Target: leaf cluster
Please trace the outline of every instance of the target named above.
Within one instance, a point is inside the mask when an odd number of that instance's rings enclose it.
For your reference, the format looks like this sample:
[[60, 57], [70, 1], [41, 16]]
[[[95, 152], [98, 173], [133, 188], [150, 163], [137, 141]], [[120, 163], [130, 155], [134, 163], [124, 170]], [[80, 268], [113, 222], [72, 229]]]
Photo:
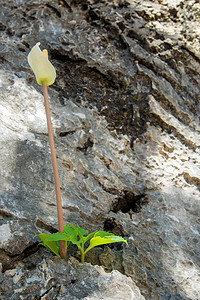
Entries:
[[[123, 238], [121, 236], [117, 236], [111, 233], [103, 231], [95, 231], [89, 234], [88, 235], [89, 231], [79, 227], [80, 226], [75, 226], [68, 222], [64, 227], [64, 232], [62, 233], [59, 232], [51, 234], [42, 233], [36, 235], [43, 241], [38, 245], [42, 245], [50, 250], [60, 258], [60, 245], [59, 241], [64, 239], [65, 243], [65, 248], [67, 252], [68, 245], [69, 247], [70, 242], [77, 246], [81, 254], [81, 263], [83, 263], [85, 259], [85, 255], [86, 255], [88, 251], [95, 247], [100, 245], [118, 242], [124, 242], [128, 245], [127, 241]], [[85, 243], [90, 240], [89, 245], [85, 250]]]

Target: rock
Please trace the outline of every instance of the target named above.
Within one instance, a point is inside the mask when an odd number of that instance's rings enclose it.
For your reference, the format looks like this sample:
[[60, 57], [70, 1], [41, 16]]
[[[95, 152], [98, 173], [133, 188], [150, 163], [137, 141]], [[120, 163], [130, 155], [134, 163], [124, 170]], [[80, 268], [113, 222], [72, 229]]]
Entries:
[[[199, 88], [200, 59], [198, 34], [200, 5], [198, 1], [139, 1], [134, 0], [98, 1], [88, 0], [54, 1], [42, 0], [19, 1], [2, 1], [0, 17], [1, 52], [0, 144], [0, 253], [3, 273], [0, 288], [7, 297], [42, 297], [46, 299], [66, 295], [70, 300], [78, 296], [81, 284], [88, 293], [79, 297], [109, 297], [116, 278], [120, 284], [118, 294], [123, 293], [123, 282], [129, 286], [126, 297], [139, 288], [145, 299], [199, 299], [199, 201], [200, 197], [199, 184], [200, 180], [199, 161], [200, 132], [199, 123]], [[33, 45], [40, 40], [42, 48], [48, 48], [50, 58], [57, 71], [56, 83], [49, 88], [49, 94], [62, 194], [64, 221], [83, 227], [91, 232], [98, 229], [112, 232], [127, 239], [129, 246], [118, 244], [112, 247], [102, 247], [87, 255], [85, 261], [102, 264], [112, 274], [101, 276], [102, 268], [61, 262], [51, 257], [50, 251], [37, 246], [39, 240], [33, 236], [39, 232], [53, 233], [58, 230], [53, 176], [42, 93], [27, 62], [27, 55]], [[64, 288], [70, 284], [60, 272], [59, 281], [56, 272], [62, 267], [90, 278], [92, 271], [95, 284], [102, 278], [104, 288], [109, 283], [108, 293], [92, 289], [88, 279], [81, 283], [75, 287], [77, 294]], [[43, 272], [38, 273], [46, 265], [46, 277], [41, 280]], [[72, 246], [67, 254], [77, 256]], [[116, 269], [125, 274], [116, 273]]]
[[1, 299], [26, 299], [74, 299], [83, 299], [87, 300], [100, 299], [107, 300], [111, 299], [120, 300], [126, 299], [135, 300], [133, 299], [140, 300], [145, 299], [140, 293], [140, 292], [132, 280], [119, 272], [115, 270], [110, 273], [106, 273], [102, 267], [92, 265], [85, 263], [82, 265], [72, 258], [67, 262], [54, 257], [55, 258], [45, 259], [32, 270], [28, 270], [19, 268], [9, 270], [4, 273], [1, 279]]

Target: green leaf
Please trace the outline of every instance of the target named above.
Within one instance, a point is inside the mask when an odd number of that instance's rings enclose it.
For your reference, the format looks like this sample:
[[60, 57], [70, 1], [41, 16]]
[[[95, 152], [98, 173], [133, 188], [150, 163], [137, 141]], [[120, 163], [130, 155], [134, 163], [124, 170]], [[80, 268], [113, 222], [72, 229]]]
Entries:
[[87, 234], [89, 231], [79, 227], [79, 226], [72, 225], [71, 223], [67, 223], [64, 227], [66, 226], [67, 227], [71, 226], [74, 230], [76, 230], [79, 236], [81, 237]]
[[103, 238], [110, 239], [111, 243], [116, 242], [124, 242], [128, 245], [127, 241], [123, 238], [120, 236], [115, 235], [115, 234], [103, 231], [97, 231], [94, 236], [95, 237], [99, 237]]
[[[111, 233], [103, 231], [96, 231], [92, 233], [88, 234], [89, 231], [79, 227], [80, 226], [75, 226], [70, 223], [67, 223], [64, 227], [64, 231], [63, 235], [68, 236], [70, 241], [77, 246], [81, 253], [81, 262], [85, 262], [84, 261], [85, 256], [88, 251], [96, 246], [103, 245], [101, 244], [106, 244], [118, 242], [124, 242], [128, 245], [127, 241], [123, 238], [119, 236], [117, 236]], [[84, 251], [84, 245], [90, 238], [90, 244], [88, 248]], [[62, 239], [61, 238], [60, 236], [57, 240], [58, 240]]]
[[97, 236], [103, 237], [102, 238], [106, 236], [116, 236], [112, 233], [111, 233], [103, 231], [96, 231], [95, 236], [94, 234], [95, 238]]
[[89, 231], [79, 227], [78, 225], [77, 227], [76, 227], [79, 233], [84, 236], [85, 235], [89, 233]]
[[[65, 241], [65, 255], [67, 253], [67, 249], [70, 243], [70, 241]], [[56, 241], [57, 248], [58, 248], [60, 254], [60, 242], [58, 241]]]
[[59, 241], [56, 241], [57, 248], [59, 249], [60, 252], [60, 245]]
[[78, 226], [75, 226], [70, 223], [67, 223], [64, 227], [64, 232], [70, 236], [70, 241], [74, 244], [76, 244], [79, 248], [80, 246], [80, 245], [85, 243], [86, 237], [83, 236], [88, 233], [88, 230], [83, 229]]
[[59, 232], [52, 234], [44, 240], [46, 241], [44, 242], [51, 241], [56, 241], [54, 242], [62, 240], [69, 241], [70, 239], [69, 235], [65, 234], [67, 233], [62, 233]]
[[44, 240], [50, 236], [50, 234], [42, 233], [41, 234], [37, 234], [34, 236], [38, 236], [41, 240], [43, 243], [44, 241]]
[[70, 241], [74, 244], [76, 244], [78, 247], [80, 244], [80, 239], [78, 242], [78, 237], [77, 239], [78, 234], [77, 230], [75, 228], [67, 226], [67, 223], [64, 227], [64, 233], [68, 235], [70, 237]]
[[49, 236], [50, 238], [50, 235], [45, 233], [43, 233], [35, 235], [38, 236], [41, 240], [43, 242], [38, 245], [42, 245], [49, 249], [51, 251], [59, 257], [60, 257], [59, 250], [57, 246], [55, 241], [47, 241], [46, 243], [46, 240]]
[[86, 236], [84, 240], [84, 243], [94, 236], [96, 233], [97, 232], [99, 231], [96, 231]]
[[[97, 232], [94, 237], [90, 240], [90, 244], [88, 248], [86, 249], [85, 253], [86, 253], [91, 249], [95, 247], [100, 245], [112, 243], [119, 242], [124, 242], [128, 245], [127, 241], [123, 238], [119, 236], [114, 236], [116, 235], [108, 233], [106, 234], [110, 234], [106, 236], [105, 233], [106, 232]], [[101, 237], [100, 235], [104, 235], [104, 237]], [[98, 235], [99, 233], [99, 236]]]

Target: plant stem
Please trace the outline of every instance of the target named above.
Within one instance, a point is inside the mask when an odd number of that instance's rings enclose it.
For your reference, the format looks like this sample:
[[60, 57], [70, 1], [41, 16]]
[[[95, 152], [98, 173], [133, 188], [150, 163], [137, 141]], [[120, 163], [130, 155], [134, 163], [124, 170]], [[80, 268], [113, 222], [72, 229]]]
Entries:
[[81, 252], [81, 263], [84, 263], [85, 257], [85, 253], [83, 252]]
[[[55, 148], [51, 120], [49, 104], [47, 87], [46, 83], [43, 83], [44, 102], [45, 106], [47, 122], [48, 131], [50, 147], [51, 151], [51, 156], [53, 169], [55, 184], [56, 200], [57, 204], [58, 224], [59, 228], [59, 232], [64, 232], [63, 216], [62, 207], [61, 196], [59, 179], [57, 163], [56, 158]], [[63, 240], [64, 241], [60, 241], [60, 254], [61, 258], [65, 258], [65, 241]]]
[[78, 246], [78, 248], [81, 254], [81, 263], [84, 263], [85, 255], [86, 253], [84, 251], [84, 244], [83, 242], [81, 246]]

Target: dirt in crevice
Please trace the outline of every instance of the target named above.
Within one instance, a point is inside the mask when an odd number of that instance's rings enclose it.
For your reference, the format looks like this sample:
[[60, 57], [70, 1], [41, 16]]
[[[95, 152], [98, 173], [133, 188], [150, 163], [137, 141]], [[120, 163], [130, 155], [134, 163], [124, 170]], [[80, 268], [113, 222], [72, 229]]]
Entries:
[[20, 263], [23, 263], [26, 267], [27, 269], [31, 269], [33, 268], [42, 260], [41, 255], [40, 247], [38, 247], [39, 242], [36, 242], [25, 249], [21, 254], [17, 255], [11, 255], [5, 251], [1, 249], [0, 252], [0, 260], [2, 264], [2, 272], [4, 272], [10, 269], [16, 268], [14, 267]]
[[143, 206], [144, 205], [148, 202], [145, 194], [137, 195], [136, 195], [131, 191], [123, 191], [122, 195], [118, 197], [118, 198], [112, 206], [111, 211], [114, 211], [112, 212], [116, 213], [119, 211], [121, 211], [123, 213], [138, 213], [142, 210]]

